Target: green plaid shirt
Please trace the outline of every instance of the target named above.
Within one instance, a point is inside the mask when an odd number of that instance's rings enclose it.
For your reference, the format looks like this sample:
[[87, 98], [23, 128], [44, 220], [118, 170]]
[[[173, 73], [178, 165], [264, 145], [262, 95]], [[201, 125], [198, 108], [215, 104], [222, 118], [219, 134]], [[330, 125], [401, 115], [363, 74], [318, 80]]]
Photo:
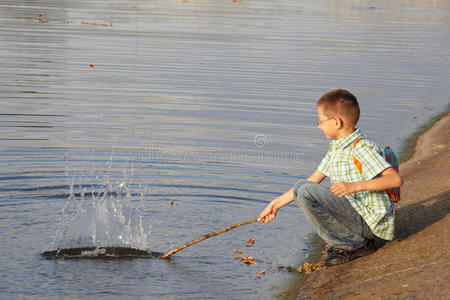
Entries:
[[[330, 178], [331, 183], [366, 181], [379, 176], [382, 171], [391, 166], [384, 158], [382, 148], [374, 142], [369, 140], [357, 129], [351, 134], [338, 140], [330, 142], [329, 149], [317, 168], [323, 174]], [[385, 191], [362, 191], [345, 196], [354, 208], [364, 219], [375, 235], [386, 240], [392, 240], [394, 235], [394, 208], [393, 203]], [[357, 169], [353, 161], [353, 157], [352, 152], [362, 165], [362, 173]], [[356, 146], [354, 150], [352, 148], [355, 141], [360, 138], [363, 138]]]

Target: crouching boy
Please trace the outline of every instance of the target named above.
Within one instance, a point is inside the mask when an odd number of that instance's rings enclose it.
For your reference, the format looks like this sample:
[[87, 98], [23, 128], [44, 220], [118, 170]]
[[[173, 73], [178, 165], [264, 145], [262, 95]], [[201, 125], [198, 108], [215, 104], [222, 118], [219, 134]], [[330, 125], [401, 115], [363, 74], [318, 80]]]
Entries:
[[[394, 233], [394, 204], [385, 191], [387, 189], [402, 186], [402, 178], [384, 158], [382, 148], [362, 134], [360, 130], [355, 128], [360, 116], [360, 110], [356, 97], [346, 90], [334, 90], [322, 96], [317, 103], [318, 127], [328, 139], [335, 139], [330, 142], [328, 151], [321, 161], [316, 171], [305, 181], [298, 181], [295, 186], [282, 195], [276, 198], [260, 213], [258, 221], [268, 223], [274, 219], [279, 209], [295, 200], [320, 237], [329, 245], [324, 265], [337, 265], [374, 252], [374, 239], [378, 237], [387, 240], [392, 240]], [[330, 189], [319, 184], [328, 176], [332, 185]], [[360, 170], [355, 166], [354, 156], [360, 164]]]

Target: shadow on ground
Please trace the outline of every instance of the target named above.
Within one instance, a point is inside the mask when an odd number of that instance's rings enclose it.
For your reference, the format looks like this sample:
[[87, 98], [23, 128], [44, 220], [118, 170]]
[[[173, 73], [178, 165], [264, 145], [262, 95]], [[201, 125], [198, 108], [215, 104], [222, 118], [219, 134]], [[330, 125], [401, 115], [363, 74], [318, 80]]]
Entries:
[[396, 211], [397, 216], [395, 237], [399, 242], [419, 232], [442, 219], [447, 215], [450, 210], [450, 190], [415, 203], [399, 208]]

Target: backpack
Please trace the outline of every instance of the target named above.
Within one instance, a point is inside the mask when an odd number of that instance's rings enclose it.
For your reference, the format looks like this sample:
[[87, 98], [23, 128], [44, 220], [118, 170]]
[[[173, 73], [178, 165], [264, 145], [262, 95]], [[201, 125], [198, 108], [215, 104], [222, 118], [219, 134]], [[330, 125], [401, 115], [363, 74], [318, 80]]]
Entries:
[[[384, 149], [384, 157], [389, 164], [391, 164], [395, 171], [399, 172], [398, 169], [398, 161], [396, 156], [393, 150], [388, 146], [387, 145]], [[397, 188], [393, 188], [387, 189], [385, 191], [392, 200], [396, 203], [400, 201], [400, 189], [398, 186]], [[352, 151], [353, 161], [358, 170], [362, 173], [362, 165], [357, 159], [353, 153], [354, 152]], [[362, 138], [358, 138], [353, 145], [352, 150], [353, 150], [354, 150], [356, 146], [358, 143]]]

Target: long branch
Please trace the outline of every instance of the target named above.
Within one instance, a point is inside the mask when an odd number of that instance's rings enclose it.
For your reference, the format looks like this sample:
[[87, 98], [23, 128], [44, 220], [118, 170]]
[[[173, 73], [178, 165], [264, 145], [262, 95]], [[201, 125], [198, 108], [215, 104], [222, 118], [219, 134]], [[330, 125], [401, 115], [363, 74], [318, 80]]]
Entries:
[[204, 235], [201, 237], [185, 244], [179, 247], [168, 252], [160, 257], [161, 258], [166, 258], [179, 251], [185, 248], [195, 244], [199, 242], [222, 233], [229, 231], [233, 229], [244, 225], [253, 223], [257, 221], [257, 218], [249, 220], [239, 223], [226, 227], [214, 232]]

